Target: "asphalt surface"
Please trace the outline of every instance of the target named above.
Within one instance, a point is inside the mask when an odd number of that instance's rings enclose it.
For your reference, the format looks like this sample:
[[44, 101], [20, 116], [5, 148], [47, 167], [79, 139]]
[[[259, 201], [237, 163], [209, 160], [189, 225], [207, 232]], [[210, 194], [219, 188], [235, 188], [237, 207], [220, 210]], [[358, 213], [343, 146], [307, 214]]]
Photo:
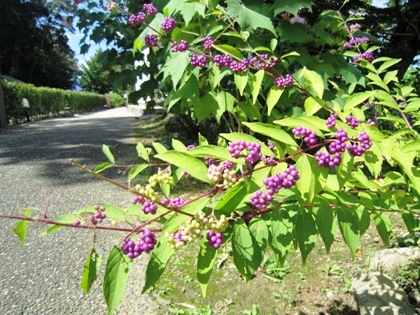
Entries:
[[[61, 118], [29, 123], [0, 129], [0, 214], [23, 214], [20, 208], [38, 208], [32, 212], [32, 216], [53, 218], [57, 215], [74, 211], [94, 202], [107, 202], [123, 207], [128, 206], [131, 197], [129, 193], [95, 178], [71, 165], [70, 158], [91, 168], [107, 160], [101, 150], [102, 144], [107, 144], [113, 152], [119, 164], [129, 164], [136, 160], [134, 129], [142, 120], [135, 119], [140, 113], [132, 113], [124, 107], [68, 118]], [[85, 295], [80, 287], [81, 274], [84, 262], [93, 243], [93, 231], [65, 228], [47, 236], [40, 236], [47, 226], [30, 222], [25, 247], [21, 246], [19, 241], [12, 231], [18, 221], [0, 218], [0, 314], [106, 314], [106, 305], [102, 293], [102, 280], [107, 254], [113, 245], [118, 243], [125, 235], [117, 232], [97, 232], [94, 248], [103, 255], [101, 272], [89, 295]], [[147, 295], [140, 295], [147, 256], [133, 263], [125, 293], [117, 314], [155, 314], [155, 306]], [[110, 176], [122, 183], [126, 182], [126, 177], [111, 171]]]

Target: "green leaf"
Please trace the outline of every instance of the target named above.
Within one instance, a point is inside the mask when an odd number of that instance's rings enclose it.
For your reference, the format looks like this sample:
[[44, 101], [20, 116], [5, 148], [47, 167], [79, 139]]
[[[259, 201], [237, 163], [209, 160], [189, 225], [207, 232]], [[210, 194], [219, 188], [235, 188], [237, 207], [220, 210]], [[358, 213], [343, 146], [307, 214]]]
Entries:
[[351, 110], [356, 106], [361, 104], [370, 98], [375, 94], [375, 91], [370, 91], [366, 92], [362, 92], [353, 94], [347, 98], [344, 107], [344, 111], [347, 113], [351, 113]]
[[[20, 241], [22, 246], [24, 246], [27, 232], [27, 229], [29, 221], [25, 220], [20, 220], [16, 225], [13, 230], [15, 234], [16, 234]], [[25, 217], [29, 217], [31, 212], [32, 211], [28, 210], [25, 213]]]
[[249, 225], [249, 229], [252, 235], [255, 239], [260, 249], [263, 255], [265, 251], [268, 244], [269, 234], [269, 230], [267, 225], [265, 221], [260, 217], [255, 217], [250, 221]]
[[172, 139], [172, 146], [175, 151], [183, 152], [187, 152], [187, 149], [185, 145], [180, 141], [176, 139]]
[[143, 170], [147, 169], [149, 165], [147, 164], [142, 164], [135, 166], [132, 168], [130, 170], [128, 174], [129, 180], [130, 181], [140, 174]]
[[[54, 218], [53, 221], [58, 223], [73, 224], [76, 219], [79, 218], [79, 217], [73, 214], [63, 214]], [[63, 228], [63, 226], [55, 225], [50, 225], [41, 235], [43, 236], [48, 235], [58, 230]]]
[[144, 293], [159, 280], [163, 273], [174, 251], [172, 247], [168, 245], [164, 237], [158, 242], [158, 243], [150, 254], [150, 258], [147, 267], [145, 275], [146, 276], [145, 283], [141, 292]]
[[305, 7], [309, 9], [311, 9], [312, 5], [313, 5], [311, 0], [303, 0], [299, 1], [293, 0], [284, 0], [280, 1], [275, 1], [272, 8], [274, 11], [274, 15], [278, 15], [280, 13], [284, 12], [288, 12], [296, 16], [303, 7]]
[[355, 254], [359, 244], [360, 238], [360, 231], [358, 225], [358, 221], [352, 212], [348, 209], [338, 207], [336, 208], [338, 219], [338, 224], [342, 235], [346, 243], [350, 250], [353, 259], [355, 258]]
[[287, 209], [286, 207], [282, 207], [273, 211], [272, 216], [270, 231], [271, 235], [271, 246], [273, 250], [276, 255], [278, 261], [282, 266], [285, 262], [286, 256], [289, 251], [294, 237], [293, 233], [294, 229], [294, 221], [293, 214], [296, 213], [294, 209]]
[[305, 101], [304, 106], [305, 108], [305, 112], [307, 116], [311, 116], [313, 115], [321, 109], [322, 107], [318, 101], [318, 100], [312, 97], [308, 97]]
[[213, 45], [212, 47], [217, 50], [238, 60], [241, 61], [244, 57], [239, 50], [229, 45], [223, 44], [221, 45]]
[[337, 229], [336, 222], [334, 216], [333, 210], [329, 206], [329, 202], [321, 202], [316, 210], [316, 214], [315, 221], [320, 235], [324, 243], [326, 250], [327, 254], [329, 254], [331, 246], [335, 240], [336, 232], [336, 227]]
[[275, 106], [283, 93], [284, 89], [281, 89], [274, 85], [270, 88], [270, 89], [268, 93], [266, 102], [267, 104], [268, 111], [268, 115], [270, 115], [272, 110]]
[[147, 162], [151, 161], [150, 160], [149, 154], [144, 146], [141, 142], [138, 142], [136, 146], [136, 150], [138, 154], [138, 156]]
[[153, 142], [152, 144], [155, 150], [158, 154], [167, 152], [168, 150], [165, 146], [160, 143], [157, 142]]
[[296, 233], [299, 246], [301, 253], [303, 264], [305, 264], [307, 257], [314, 247], [317, 237], [317, 229], [313, 218], [311, 213], [304, 209], [298, 213], [296, 225]]
[[88, 294], [92, 285], [96, 279], [97, 277], [97, 273], [99, 269], [101, 263], [102, 257], [102, 255], [97, 254], [97, 253], [94, 248], [92, 248], [89, 253], [87, 258], [84, 264], [84, 268], [83, 268], [81, 284], [80, 285], [83, 290], [86, 294]]
[[243, 124], [253, 131], [260, 134], [270, 137], [270, 138], [279, 142], [287, 144], [294, 147], [298, 147], [297, 143], [295, 141], [290, 135], [290, 134], [286, 132], [280, 128], [276, 126], [271, 124], [259, 123], [250, 123], [244, 122]]
[[227, 191], [227, 192], [217, 204], [215, 208], [217, 211], [228, 216], [232, 214], [243, 201], [246, 196], [247, 196], [248, 192], [249, 186], [246, 181], [242, 180]]
[[243, 92], [245, 88], [248, 83], [248, 77], [247, 73], [243, 72], [245, 73], [235, 73], [234, 76], [234, 81], [237, 88], [241, 96], [243, 95]]
[[99, 173], [105, 170], [114, 166], [114, 164], [109, 162], [104, 162], [94, 168], [93, 172], [98, 173]]
[[113, 154], [111, 152], [110, 148], [106, 145], [105, 144], [102, 146], [102, 150], [108, 160], [113, 164], [115, 164], [115, 160]]
[[274, 28], [270, 18], [259, 13], [246, 7], [241, 3], [235, 0], [227, 0], [227, 13], [232, 16], [237, 16], [236, 21], [240, 26], [242, 30], [254, 30], [258, 28], [263, 28], [273, 33], [275, 37], [277, 37], [277, 33]]
[[172, 54], [166, 62], [163, 70], [165, 75], [165, 78], [169, 76], [171, 76], [172, 80], [172, 83], [175, 90], [177, 89], [177, 86], [181, 79], [184, 74], [184, 72], [187, 67], [190, 63], [190, 58], [188, 54], [183, 54], [179, 53], [177, 54]]
[[263, 258], [261, 251], [255, 239], [252, 235], [249, 229], [243, 220], [237, 220], [233, 227], [232, 246], [233, 254], [233, 258], [235, 265], [239, 272], [246, 281], [251, 279], [256, 272]]
[[186, 171], [193, 177], [201, 181], [207, 183], [211, 183], [207, 176], [207, 166], [203, 162], [187, 153], [181, 152], [172, 151], [168, 151], [157, 155], [155, 157], [166, 162], [174, 165]]
[[392, 232], [392, 226], [391, 222], [389, 218], [384, 212], [380, 211], [375, 211], [372, 213], [375, 225], [379, 234], [386, 246], [390, 245], [389, 239], [390, 241], [390, 236]]
[[132, 262], [122, 251], [118, 246], [114, 246], [110, 252], [108, 257], [106, 266], [103, 285], [103, 291], [106, 302], [108, 309], [108, 314], [112, 314], [119, 304], [123, 295], [128, 275]]
[[232, 158], [227, 149], [227, 148], [222, 147], [213, 145], [201, 145], [199, 146], [194, 148], [187, 152], [191, 155], [195, 157], [206, 157], [213, 158], [221, 160], [225, 160], [235, 162], [239, 161], [237, 160], [239, 159]]
[[303, 85], [306, 87], [310, 87], [310, 88], [315, 94], [319, 99], [322, 99], [324, 90], [324, 82], [322, 78], [317, 72], [310, 70], [309, 70], [305, 67], [298, 73], [301, 75], [305, 78], [307, 82]]
[[213, 268], [214, 263], [216, 260], [216, 256], [217, 250], [213, 246], [209, 246], [207, 239], [203, 239], [200, 246], [200, 250], [198, 255], [197, 270], [197, 279], [200, 284], [202, 296], [206, 298], [207, 291], [207, 287]]
[[415, 152], [420, 152], [420, 140], [415, 140], [407, 143], [401, 147], [401, 151], [406, 152], [404, 153]]
[[294, 128], [294, 127], [301, 126], [305, 128], [309, 129], [313, 131], [318, 135], [316, 136], [324, 137], [322, 132], [320, 131], [322, 130], [326, 130], [325, 120], [320, 119], [319, 117], [313, 116], [311, 117], [289, 117], [279, 120], [274, 121], [275, 124], [277, 124]]
[[401, 215], [406, 226], [408, 231], [412, 237], [415, 237], [416, 233], [415, 228], [416, 230], [417, 224], [416, 220], [412, 212], [408, 211], [403, 211]]
[[262, 70], [257, 71], [255, 74], [252, 78], [251, 83], [251, 87], [252, 93], [251, 91], [253, 102], [253, 104], [255, 104], [260, 91], [262, 86], [262, 82], [266, 71]]

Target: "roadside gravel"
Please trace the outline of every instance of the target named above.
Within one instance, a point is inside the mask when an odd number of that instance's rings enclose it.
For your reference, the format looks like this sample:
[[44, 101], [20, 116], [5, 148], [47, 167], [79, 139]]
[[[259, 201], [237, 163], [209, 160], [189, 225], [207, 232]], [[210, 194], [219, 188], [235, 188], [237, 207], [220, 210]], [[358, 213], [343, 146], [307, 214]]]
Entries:
[[[18, 208], [39, 208], [32, 213], [41, 216], [44, 211], [49, 218], [64, 213], [80, 209], [91, 202], [109, 202], [123, 207], [128, 205], [130, 201], [129, 193], [94, 178], [71, 165], [70, 158], [91, 168], [106, 160], [101, 150], [102, 144], [107, 144], [113, 152], [119, 164], [130, 163], [136, 160], [135, 148], [134, 127], [141, 121], [136, 119], [140, 112], [129, 111], [124, 107], [68, 118], [53, 119], [0, 129], [0, 214], [23, 214]], [[0, 314], [106, 314], [106, 307], [101, 288], [103, 274], [100, 274], [89, 295], [85, 295], [79, 286], [84, 262], [93, 242], [92, 232], [83, 230], [62, 229], [48, 236], [40, 236], [47, 227], [30, 222], [25, 245], [23, 248], [12, 230], [17, 221], [0, 219]], [[156, 307], [147, 295], [140, 295], [147, 256], [133, 264], [125, 294], [117, 314], [155, 314]], [[125, 236], [120, 233], [97, 232], [95, 249], [103, 255], [102, 272], [110, 248]], [[110, 176], [124, 183], [125, 177], [111, 172]]]

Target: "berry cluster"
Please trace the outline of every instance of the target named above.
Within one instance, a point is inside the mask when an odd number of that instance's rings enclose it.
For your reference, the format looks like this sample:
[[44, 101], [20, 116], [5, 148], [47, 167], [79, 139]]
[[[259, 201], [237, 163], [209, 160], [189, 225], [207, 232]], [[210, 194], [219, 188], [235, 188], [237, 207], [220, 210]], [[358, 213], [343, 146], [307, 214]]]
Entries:
[[146, 214], [156, 214], [157, 209], [158, 207], [156, 203], [152, 201], [147, 200], [142, 196], [136, 196], [131, 199], [132, 204], [136, 204], [138, 203], [142, 204], [141, 210]]
[[151, 35], [149, 34], [145, 36], [145, 42], [146, 46], [151, 47], [156, 47], [158, 44], [158, 37], [155, 35]]
[[303, 128], [305, 127], [298, 126], [292, 130], [292, 132], [296, 138], [303, 137], [304, 142], [309, 146], [313, 145], [317, 143], [316, 134], [315, 132], [309, 129]]
[[144, 196], [148, 197], [151, 201], [156, 202], [157, 200], [156, 192], [150, 184], [146, 184], [148, 185], [144, 186], [145, 187], [138, 185], [135, 186], [135, 190], [139, 192], [139, 194]]
[[129, 20], [128, 19], [129, 24], [133, 25], [137, 25], [142, 23], [147, 19], [147, 15], [143, 12], [139, 12], [136, 16], [135, 14], [130, 15]]
[[219, 232], [216, 232], [209, 230], [206, 237], [207, 238], [209, 245], [217, 249], [218, 248], [222, 245], [223, 241], [223, 234]]
[[372, 52], [365, 52], [358, 55], [353, 57], [353, 62], [358, 63], [360, 62], [360, 59], [363, 59], [369, 62], [372, 62], [374, 60], [374, 56], [373, 56]]
[[208, 217], [200, 210], [194, 217], [194, 218], [188, 221], [175, 232], [171, 234], [167, 233], [166, 235], [169, 245], [174, 248], [178, 248], [185, 245], [189, 242], [201, 236], [203, 231], [208, 231], [210, 230], [216, 233], [220, 233], [224, 231], [228, 226], [228, 222], [227, 218], [223, 214], [218, 220], [214, 217]]
[[161, 29], [165, 31], [166, 32], [170, 32], [176, 27], [176, 23], [174, 19], [170, 17], [165, 17], [164, 21], [161, 24]]
[[157, 14], [158, 12], [157, 8], [152, 4], [150, 3], [142, 5], [144, 10], [145, 10], [147, 14], [151, 16]]
[[235, 158], [239, 158], [241, 155], [242, 151], [247, 150], [248, 152], [246, 157], [246, 161], [251, 164], [253, 164], [262, 159], [261, 149], [261, 145], [260, 144], [256, 142], [248, 143], [242, 140], [237, 140], [239, 141], [234, 141], [229, 144], [228, 151], [234, 159]]
[[[228, 164], [232, 162], [227, 162], [226, 161], [227, 165], [223, 162], [218, 165], [214, 164], [210, 164], [208, 171], [208, 177], [212, 182], [217, 183], [221, 181], [223, 178], [223, 186], [227, 187], [231, 187], [237, 182], [236, 175], [236, 171], [234, 170], [230, 170], [231, 164]], [[230, 167], [226, 167], [226, 166], [230, 166]]]
[[357, 144], [353, 142], [352, 144], [347, 144], [347, 147], [346, 147], [350, 154], [354, 156], [360, 156], [369, 149], [372, 145], [372, 143], [369, 136], [364, 132], [361, 132], [356, 138], [357, 142], [361, 145], [357, 145]]
[[315, 156], [319, 166], [330, 167], [338, 166], [341, 162], [341, 154], [339, 152], [331, 154], [327, 152], [318, 151]]
[[354, 46], [358, 45], [362, 43], [367, 43], [369, 42], [369, 38], [367, 37], [361, 37], [359, 38], [351, 38], [350, 41], [349, 41], [344, 44], [343, 45], [344, 48], [347, 49]]
[[168, 169], [164, 170], [159, 169], [158, 172], [149, 178], [149, 184], [152, 188], [157, 186], [157, 184], [163, 185], [166, 184], [170, 185], [172, 187], [174, 184], [174, 180], [170, 173]]
[[104, 212], [106, 211], [106, 207], [104, 206], [94, 205], [93, 208], [95, 210], [95, 214], [93, 215], [88, 216], [88, 220], [94, 225], [95, 225], [102, 222], [106, 217], [106, 215]]
[[146, 228], [143, 233], [139, 234], [139, 242], [135, 243], [130, 237], [126, 237], [121, 247], [124, 254], [128, 256], [130, 259], [134, 259], [144, 252], [149, 253], [154, 247], [157, 242], [155, 235], [150, 229]]
[[197, 66], [202, 68], [206, 66], [208, 61], [206, 56], [204, 55], [199, 55], [193, 54], [191, 57], [190, 62], [192, 66], [197, 67]]
[[255, 193], [250, 196], [251, 203], [252, 207], [259, 209], [265, 209], [270, 203], [273, 199], [273, 196], [280, 191], [281, 188], [290, 188], [294, 186], [296, 182], [300, 177], [299, 173], [294, 165], [290, 165], [283, 173], [278, 173], [265, 179], [263, 182], [268, 193], [265, 193], [261, 190], [256, 191]]
[[185, 203], [185, 199], [183, 198], [176, 198], [171, 197], [167, 198], [163, 198], [161, 202], [164, 206], [169, 207], [174, 209], [178, 209], [182, 207]]
[[276, 63], [276, 59], [272, 57], [270, 60], [268, 54], [259, 54], [255, 57], [252, 57], [249, 61], [250, 66], [258, 70], [268, 68], [272, 68], [274, 67]]
[[231, 64], [233, 60], [231, 56], [227, 55], [222, 55], [218, 54], [213, 57], [213, 61], [214, 61], [217, 67], [230, 67]]
[[238, 62], [234, 60], [230, 63], [230, 67], [233, 73], [234, 72], [242, 72], [248, 69], [249, 63], [248, 59], [245, 58]]
[[201, 40], [204, 45], [204, 49], [206, 50], [210, 50], [213, 46], [214, 45], [214, 41], [212, 37], [208, 36], [205, 37], [201, 39], [203, 40]]
[[289, 74], [288, 73], [285, 77], [281, 76], [276, 78], [274, 81], [275, 85], [279, 88], [283, 88], [294, 85], [293, 84], [293, 77]]
[[182, 39], [179, 43], [175, 42], [172, 42], [171, 45], [171, 52], [182, 52], [187, 50], [189, 46], [187, 41], [183, 40]]
[[336, 126], [336, 119], [338, 118], [338, 114], [334, 114], [330, 115], [327, 119], [326, 122], [327, 127], [331, 129], [332, 128]]
[[347, 122], [350, 126], [353, 130], [354, 129], [359, 126], [359, 125], [362, 121], [361, 119], [359, 120], [354, 117], [354, 116], [348, 115], [350, 116], [346, 116], [345, 118]]

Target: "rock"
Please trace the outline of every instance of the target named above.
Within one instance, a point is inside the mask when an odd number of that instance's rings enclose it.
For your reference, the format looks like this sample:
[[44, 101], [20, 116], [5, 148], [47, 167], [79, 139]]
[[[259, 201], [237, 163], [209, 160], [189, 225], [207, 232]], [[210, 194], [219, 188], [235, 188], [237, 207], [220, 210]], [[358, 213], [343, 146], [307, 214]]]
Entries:
[[406, 247], [404, 248], [394, 248], [381, 250], [375, 253], [372, 257], [370, 264], [370, 270], [383, 272], [393, 276], [397, 275], [400, 268], [408, 264], [410, 259], [420, 259], [420, 247]]
[[415, 315], [416, 313], [415, 309], [409, 302], [405, 293], [391, 277], [379, 272], [375, 272], [368, 274], [363, 274], [354, 278], [352, 284], [352, 289], [361, 315], [372, 315], [376, 314], [387, 315]]

